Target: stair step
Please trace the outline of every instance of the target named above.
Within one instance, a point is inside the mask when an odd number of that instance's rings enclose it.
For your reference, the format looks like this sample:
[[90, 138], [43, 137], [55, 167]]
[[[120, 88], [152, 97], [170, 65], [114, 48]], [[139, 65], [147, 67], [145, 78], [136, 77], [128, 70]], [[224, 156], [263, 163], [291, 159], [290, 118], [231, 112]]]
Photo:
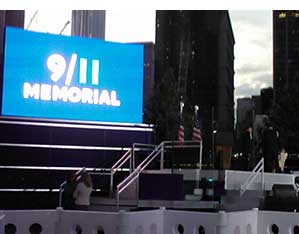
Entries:
[[187, 194], [185, 196], [185, 200], [190, 201], [200, 201], [201, 200], [203, 196], [201, 195]]

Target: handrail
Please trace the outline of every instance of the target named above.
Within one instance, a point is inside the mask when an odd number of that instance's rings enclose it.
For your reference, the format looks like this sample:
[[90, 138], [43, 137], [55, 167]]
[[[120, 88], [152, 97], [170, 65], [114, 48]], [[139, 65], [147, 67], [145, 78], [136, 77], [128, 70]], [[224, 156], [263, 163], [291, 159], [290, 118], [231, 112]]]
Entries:
[[261, 173], [261, 184], [262, 188], [261, 189], [263, 192], [264, 188], [264, 158], [261, 158], [261, 160], [259, 162], [252, 171], [250, 175], [246, 180], [241, 186], [240, 196], [244, 196], [243, 195], [247, 190], [250, 185], [254, 182], [257, 176]]
[[138, 172], [142, 172], [140, 171], [141, 167], [142, 165], [143, 167], [144, 162], [148, 161], [156, 152], [160, 147], [161, 149], [161, 146], [162, 142], [159, 146], [154, 149], [155, 150], [151, 152], [146, 158], [145, 160], [144, 158], [144, 161], [140, 163], [140, 164], [132, 173], [121, 182], [117, 187], [120, 187], [128, 181], [129, 181], [132, 176], [133, 174], [134, 176], [134, 173]]
[[171, 145], [175, 144], [176, 145], [181, 147], [184, 148], [189, 144], [193, 145], [197, 145], [197, 147], [200, 142], [201, 141], [198, 141], [190, 140], [186, 140], [183, 142], [183, 146], [181, 141], [163, 141], [164, 145], [170, 144]]
[[186, 148], [200, 148], [200, 152], [199, 159], [200, 168], [196, 171], [198, 175], [200, 170], [201, 172], [202, 156], [202, 141], [187, 140], [182, 143], [181, 141], [163, 141], [162, 144], [163, 144], [160, 161], [160, 170], [163, 170], [164, 168], [164, 149], [170, 149], [177, 148], [175, 149]]
[[156, 156], [160, 154], [163, 147], [163, 142], [153, 150], [138, 166], [134, 171], [117, 186], [116, 198], [116, 202], [117, 210], [119, 207], [119, 197], [121, 192], [123, 191], [130, 185], [138, 178], [140, 173], [144, 170], [147, 165], [153, 161], [156, 157]]
[[[125, 159], [128, 155], [129, 154], [130, 154], [132, 150], [130, 149], [117, 161], [111, 168], [112, 172], [116, 167], [116, 169], [120, 168], [123, 164], [124, 162], [122, 161], [127, 159]], [[118, 164], [122, 164], [120, 165], [118, 167]]]
[[131, 162], [132, 162], [130, 166], [131, 171], [134, 170], [135, 170], [135, 152], [138, 151], [146, 151], [146, 150], [148, 151], [153, 149], [158, 146], [151, 144], [135, 143], [133, 143], [132, 150], [132, 158]]
[[131, 159], [132, 153], [132, 149], [129, 149], [116, 163], [112, 166], [110, 174], [110, 191], [109, 189], [110, 196], [112, 196], [113, 190], [113, 177], [115, 173], [122, 165], [128, 161], [128, 159]]
[[[140, 150], [141, 149], [141, 150], [151, 148], [153, 148], [157, 146], [152, 144], [137, 143], [133, 143], [134, 148], [135, 147], [138, 146], [140, 147], [136, 150]], [[144, 148], [140, 148], [142, 147], [146, 147]]]
[[117, 170], [124, 164], [129, 160], [130, 160], [130, 166], [129, 164], [130, 171], [130, 175], [135, 168], [135, 151], [149, 150], [149, 148], [153, 148], [157, 146], [155, 145], [139, 143], [133, 143], [132, 148], [127, 151], [112, 167], [111, 169], [110, 184], [110, 196], [112, 196], [113, 190], [113, 177]]
[[[65, 185], [67, 181], [65, 180], [64, 182], [60, 184], [59, 193], [59, 207], [63, 206], [62, 205], [62, 194], [64, 190], [64, 185]], [[84, 166], [83, 168], [79, 170], [74, 174], [77, 176], [78, 176], [84, 172], [85, 172], [86, 168]]]
[[[117, 210], [119, 207], [120, 193], [126, 189], [129, 186], [138, 178], [140, 174], [161, 152], [161, 165], [160, 169], [163, 169], [164, 152], [164, 148], [168, 148], [168, 144], [171, 144], [173, 148], [175, 143], [176, 145], [174, 146], [185, 148], [198, 148], [198, 147], [202, 148], [202, 142], [196, 141], [185, 141], [183, 145], [180, 144], [183, 142], [175, 141], [164, 141], [154, 149], [138, 166], [131, 174], [127, 177], [117, 186], [116, 197], [116, 202]], [[203, 162], [202, 161], [202, 154], [200, 151], [200, 159], [199, 163]], [[189, 142], [192, 145], [188, 145]], [[187, 143], [187, 145], [184, 144]], [[200, 168], [201, 170], [201, 165]]]

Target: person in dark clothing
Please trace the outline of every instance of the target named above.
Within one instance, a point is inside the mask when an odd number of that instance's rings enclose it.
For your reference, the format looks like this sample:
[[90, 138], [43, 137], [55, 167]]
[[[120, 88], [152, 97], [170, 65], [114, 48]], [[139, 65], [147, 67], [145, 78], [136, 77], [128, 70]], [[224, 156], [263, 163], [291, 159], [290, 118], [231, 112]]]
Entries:
[[263, 133], [263, 138], [262, 142], [264, 161], [264, 171], [267, 172], [273, 172], [274, 167], [276, 172], [280, 172], [279, 163], [278, 163], [279, 143], [279, 136], [278, 131], [275, 130], [269, 121], [266, 121], [266, 128]]
[[73, 197], [74, 192], [76, 188], [76, 176], [74, 173], [70, 173], [67, 178], [66, 183], [64, 186], [63, 197], [63, 202], [62, 204], [64, 209], [73, 210], [75, 209], [75, 201]]
[[248, 163], [250, 159], [251, 161], [252, 153], [253, 138], [252, 131], [252, 127], [250, 124], [242, 134], [241, 137], [241, 150], [242, 154], [241, 159], [241, 169], [244, 170], [248, 170]]

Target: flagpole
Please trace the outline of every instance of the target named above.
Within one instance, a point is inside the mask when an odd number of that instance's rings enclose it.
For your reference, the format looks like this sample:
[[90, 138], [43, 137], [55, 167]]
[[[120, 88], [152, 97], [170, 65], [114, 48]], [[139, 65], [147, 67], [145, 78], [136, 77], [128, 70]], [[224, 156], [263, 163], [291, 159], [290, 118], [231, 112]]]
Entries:
[[183, 111], [184, 103], [182, 100], [180, 103], [180, 107], [179, 122], [178, 137], [179, 145], [183, 145], [184, 143], [184, 128]]
[[180, 104], [180, 113], [182, 113], [183, 112], [184, 102], [181, 101]]
[[[202, 165], [201, 166], [202, 162], [202, 140], [201, 138], [200, 144], [200, 148], [199, 159], [198, 166], [196, 170], [196, 189], [199, 189], [199, 182], [201, 169]], [[199, 108], [196, 104], [194, 107], [195, 111], [194, 116], [196, 115], [199, 109]]]

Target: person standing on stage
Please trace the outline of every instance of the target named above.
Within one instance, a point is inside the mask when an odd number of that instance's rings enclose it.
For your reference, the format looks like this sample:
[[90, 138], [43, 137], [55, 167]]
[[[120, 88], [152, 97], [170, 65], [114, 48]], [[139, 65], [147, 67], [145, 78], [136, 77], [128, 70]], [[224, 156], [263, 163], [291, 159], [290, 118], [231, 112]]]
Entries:
[[253, 138], [252, 131], [253, 133], [252, 126], [250, 125], [248, 125], [243, 133], [242, 132], [241, 138], [241, 142], [242, 160], [241, 159], [242, 163], [241, 169], [243, 170], [247, 170], [249, 169], [248, 162], [252, 160], [252, 154]]
[[78, 183], [74, 192], [73, 196], [75, 199], [75, 204], [77, 209], [80, 210], [88, 210], [88, 208], [90, 204], [90, 197], [92, 190], [93, 184], [90, 175], [86, 172], [82, 174], [81, 182]]
[[267, 172], [273, 172], [274, 168], [276, 173], [281, 171], [279, 167], [278, 159], [279, 149], [279, 135], [278, 131], [274, 130], [274, 129], [271, 123], [267, 118], [265, 122], [266, 129], [264, 130], [263, 135], [262, 145], [263, 145], [264, 166], [264, 171]]
[[62, 205], [64, 209], [72, 210], [75, 209], [75, 205], [73, 196], [76, 186], [76, 177], [75, 173], [70, 173], [67, 177], [67, 179], [63, 189]]

